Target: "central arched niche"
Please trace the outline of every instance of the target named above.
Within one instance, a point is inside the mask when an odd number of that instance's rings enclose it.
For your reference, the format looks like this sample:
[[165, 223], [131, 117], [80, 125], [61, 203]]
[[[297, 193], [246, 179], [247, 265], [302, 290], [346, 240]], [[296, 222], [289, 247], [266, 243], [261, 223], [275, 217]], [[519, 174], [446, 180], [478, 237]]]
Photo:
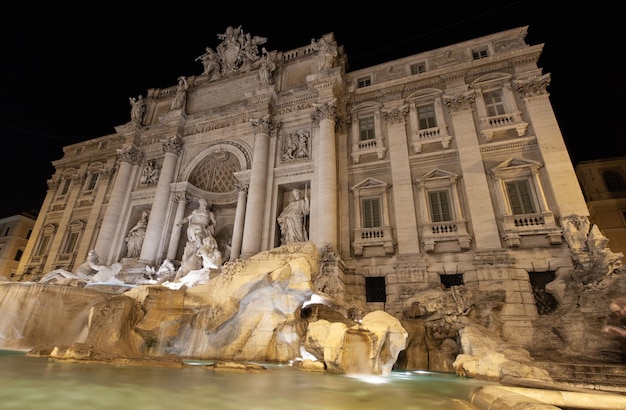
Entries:
[[[235, 175], [240, 172], [249, 168], [248, 154], [245, 148], [231, 143], [226, 145], [216, 144], [200, 152], [190, 161], [187, 182], [192, 186], [187, 189], [187, 195], [193, 198], [189, 203], [186, 213], [187, 216], [193, 209], [197, 208], [197, 198], [202, 197], [206, 198], [217, 221], [215, 236], [218, 246], [226, 261], [228, 257], [233, 231], [236, 210], [237, 188], [238, 181]], [[178, 256], [182, 255], [187, 234], [183, 230], [179, 247]]]

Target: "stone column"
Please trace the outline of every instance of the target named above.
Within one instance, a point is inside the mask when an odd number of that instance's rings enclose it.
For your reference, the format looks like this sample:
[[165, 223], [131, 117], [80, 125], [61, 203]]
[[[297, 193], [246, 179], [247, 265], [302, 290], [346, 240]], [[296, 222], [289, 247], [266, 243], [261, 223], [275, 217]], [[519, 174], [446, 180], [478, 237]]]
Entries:
[[409, 163], [409, 149], [407, 142], [405, 120], [410, 108], [406, 105], [381, 112], [387, 123], [390, 161], [394, 164], [391, 168], [396, 221], [397, 248], [398, 254], [412, 254], [419, 253], [419, 247], [413, 188]]
[[172, 228], [169, 245], [168, 249], [167, 258], [175, 261], [181, 234], [182, 226], [179, 226], [180, 221], [184, 218], [185, 211], [188, 201], [185, 193], [181, 192], [174, 195], [174, 199], [177, 203], [177, 206], [174, 224]]
[[238, 194], [238, 198], [233, 231], [233, 235], [231, 241], [231, 251], [230, 260], [234, 260], [238, 258], [241, 253], [243, 233], [247, 196], [248, 184], [238, 183], [237, 186]]
[[543, 165], [549, 180], [554, 187], [553, 192], [555, 202], [559, 208], [558, 212], [562, 217], [574, 215], [588, 217], [589, 213], [571, 161], [549, 99], [549, 95], [546, 89], [550, 81], [550, 75], [545, 75], [515, 82], [516, 90], [521, 93], [526, 107], [525, 111], [531, 121], [543, 159]]
[[481, 154], [471, 106], [475, 97], [475, 92], [463, 92], [453, 95], [445, 95], [445, 102], [450, 110], [458, 149], [459, 159], [462, 170], [462, 179], [467, 197], [467, 207], [471, 216], [475, 245], [477, 250], [496, 249], [502, 247], [490, 194], [489, 187]]
[[112, 191], [94, 249], [100, 258], [100, 263], [105, 264], [111, 264], [113, 261], [110, 252], [113, 247], [113, 241], [121, 216], [122, 209], [128, 193], [130, 179], [133, 163], [137, 164], [144, 155], [134, 147], [129, 148], [121, 149], [117, 151], [119, 166]]
[[182, 147], [182, 143], [177, 135], [161, 141], [163, 142], [164, 159], [159, 178], [152, 207], [151, 209], [145, 236], [140, 256], [140, 260], [150, 262], [155, 262], [158, 257], [165, 229], [165, 220], [170, 201], [170, 185], [173, 180], [177, 162]]
[[316, 168], [317, 172], [316, 180], [317, 184], [315, 203], [316, 208], [315, 216], [319, 219], [313, 222], [316, 226], [314, 238], [309, 238], [321, 249], [327, 246], [336, 251], [338, 242], [337, 180], [336, 144], [335, 138], [336, 105], [334, 100], [331, 102], [327, 102], [315, 105], [312, 120], [319, 125], [319, 154], [316, 159], [317, 164]]
[[268, 159], [270, 132], [272, 128], [269, 115], [267, 115], [261, 119], [255, 119], [251, 120], [255, 134], [254, 147], [248, 198], [246, 206], [245, 223], [243, 231], [244, 233], [242, 240], [241, 255], [244, 260], [260, 252], [262, 235], [263, 221], [267, 199], [266, 195]]

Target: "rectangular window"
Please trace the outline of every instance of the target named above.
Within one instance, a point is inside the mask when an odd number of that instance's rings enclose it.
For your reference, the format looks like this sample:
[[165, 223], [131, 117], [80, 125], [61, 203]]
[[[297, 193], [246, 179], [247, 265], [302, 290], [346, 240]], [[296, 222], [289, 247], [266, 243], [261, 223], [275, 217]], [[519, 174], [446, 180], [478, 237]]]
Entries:
[[32, 233], [32, 229], [29, 229], [27, 233], [26, 238], [27, 240], [30, 239]]
[[418, 117], [419, 123], [419, 129], [425, 129], [432, 128], [437, 126], [436, 116], [435, 113], [434, 104], [430, 104], [418, 107], [417, 108]]
[[16, 261], [20, 261], [21, 258], [23, 254], [23, 249], [18, 249], [18, 251], [16, 253], [14, 260]]
[[43, 236], [40, 242], [36, 252], [36, 256], [40, 256], [44, 255], [47, 250], [51, 237], [50, 235], [47, 235]]
[[66, 195], [69, 190], [69, 187], [71, 183], [71, 180], [69, 179], [65, 179], [62, 184], [61, 189], [59, 193], [60, 196]]
[[381, 215], [380, 198], [368, 198], [362, 200], [363, 224], [363, 228], [374, 228], [381, 227]]
[[10, 232], [11, 228], [12, 227], [7, 227], [5, 231], [4, 236], [8, 236]]
[[366, 140], [375, 139], [374, 117], [372, 116], [359, 119], [359, 130], [360, 140], [362, 141]]
[[366, 293], [366, 302], [386, 302], [386, 292], [385, 277], [365, 277]]
[[361, 88], [366, 87], [371, 85], [371, 78], [369, 77], [362, 77], [364, 78], [359, 78], [357, 81], [357, 88]]
[[98, 179], [98, 174], [96, 173], [91, 173], [89, 176], [85, 189], [87, 191], [92, 191], [95, 187], [96, 183]]
[[63, 253], [67, 254], [73, 252], [78, 239], [79, 233], [80, 232], [70, 232], [68, 236], [66, 244], [64, 248], [64, 252]]
[[432, 222], [452, 221], [451, 216], [448, 195], [448, 191], [439, 191], [435, 192], [429, 192], [430, 205]]
[[530, 193], [529, 182], [526, 180], [507, 182], [506, 186], [512, 212], [514, 215], [535, 213], [535, 208]]
[[426, 67], [425, 63], [421, 62], [422, 63], [412, 64], [411, 67], [411, 74], [413, 75], [426, 72]]
[[101, 150], [106, 149], [108, 146], [108, 141], [101, 141], [98, 148]]
[[472, 52], [472, 56], [474, 60], [476, 60], [488, 57], [488, 52], [486, 48], [484, 48], [482, 49], [473, 50]]
[[488, 115], [491, 117], [505, 114], [506, 112], [503, 101], [502, 92], [500, 91], [484, 92], [483, 96]]

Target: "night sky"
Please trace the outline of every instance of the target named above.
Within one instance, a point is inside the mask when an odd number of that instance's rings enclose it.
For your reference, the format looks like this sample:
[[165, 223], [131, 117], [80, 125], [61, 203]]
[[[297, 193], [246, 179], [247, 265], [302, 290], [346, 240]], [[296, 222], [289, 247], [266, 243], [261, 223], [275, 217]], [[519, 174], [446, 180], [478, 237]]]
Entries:
[[[529, 26], [526, 40], [530, 45], [545, 44], [539, 64], [553, 78], [548, 89], [572, 162], [626, 156], [626, 145], [623, 127], [625, 115], [626, 65], [623, 61], [626, 41], [626, 14], [619, 2], [596, 1], [584, 10], [569, 6], [557, 11], [549, 1], [478, 1], [460, 5], [443, 1], [414, 3], [411, 7], [395, 4], [326, 7], [326, 3], [293, 3], [292, 7], [272, 8], [270, 2], [252, 7], [241, 2], [206, 2], [207, 6], [153, 2], [140, 6], [115, 7], [101, 3], [80, 3], [70, 6], [47, 1], [2, 5], [3, 23], [0, 27], [0, 132], [5, 145], [0, 163], [0, 217], [41, 206], [47, 190], [46, 182], [54, 172], [52, 161], [62, 158], [62, 146], [114, 133], [114, 127], [130, 121], [129, 97], [146, 96], [147, 89], [173, 86], [178, 77], [202, 74], [202, 63], [194, 60], [208, 47], [215, 49], [228, 26], [242, 26], [243, 31], [269, 39], [263, 46], [270, 50], [286, 51], [309, 44], [311, 39], [332, 32], [348, 56], [349, 71], [517, 27]], [[208, 4], [224, 4], [212, 12]]]

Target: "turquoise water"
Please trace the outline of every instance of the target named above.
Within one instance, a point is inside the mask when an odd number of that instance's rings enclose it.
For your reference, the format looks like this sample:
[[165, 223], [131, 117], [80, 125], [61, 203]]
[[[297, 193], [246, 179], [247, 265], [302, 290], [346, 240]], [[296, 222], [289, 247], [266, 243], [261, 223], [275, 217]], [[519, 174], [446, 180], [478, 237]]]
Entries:
[[65, 362], [39, 357], [28, 357], [23, 353], [0, 351], [0, 409], [87, 409], [91, 410], [106, 409], [205, 409], [290, 409], [360, 409], [413, 409], [436, 410], [474, 409], [468, 401], [470, 391], [477, 386], [488, 384], [482, 381], [459, 378], [450, 374], [410, 372], [392, 372], [391, 376], [362, 378], [298, 370], [288, 366], [266, 365], [267, 370], [255, 373], [212, 370], [200, 362], [179, 368]]

